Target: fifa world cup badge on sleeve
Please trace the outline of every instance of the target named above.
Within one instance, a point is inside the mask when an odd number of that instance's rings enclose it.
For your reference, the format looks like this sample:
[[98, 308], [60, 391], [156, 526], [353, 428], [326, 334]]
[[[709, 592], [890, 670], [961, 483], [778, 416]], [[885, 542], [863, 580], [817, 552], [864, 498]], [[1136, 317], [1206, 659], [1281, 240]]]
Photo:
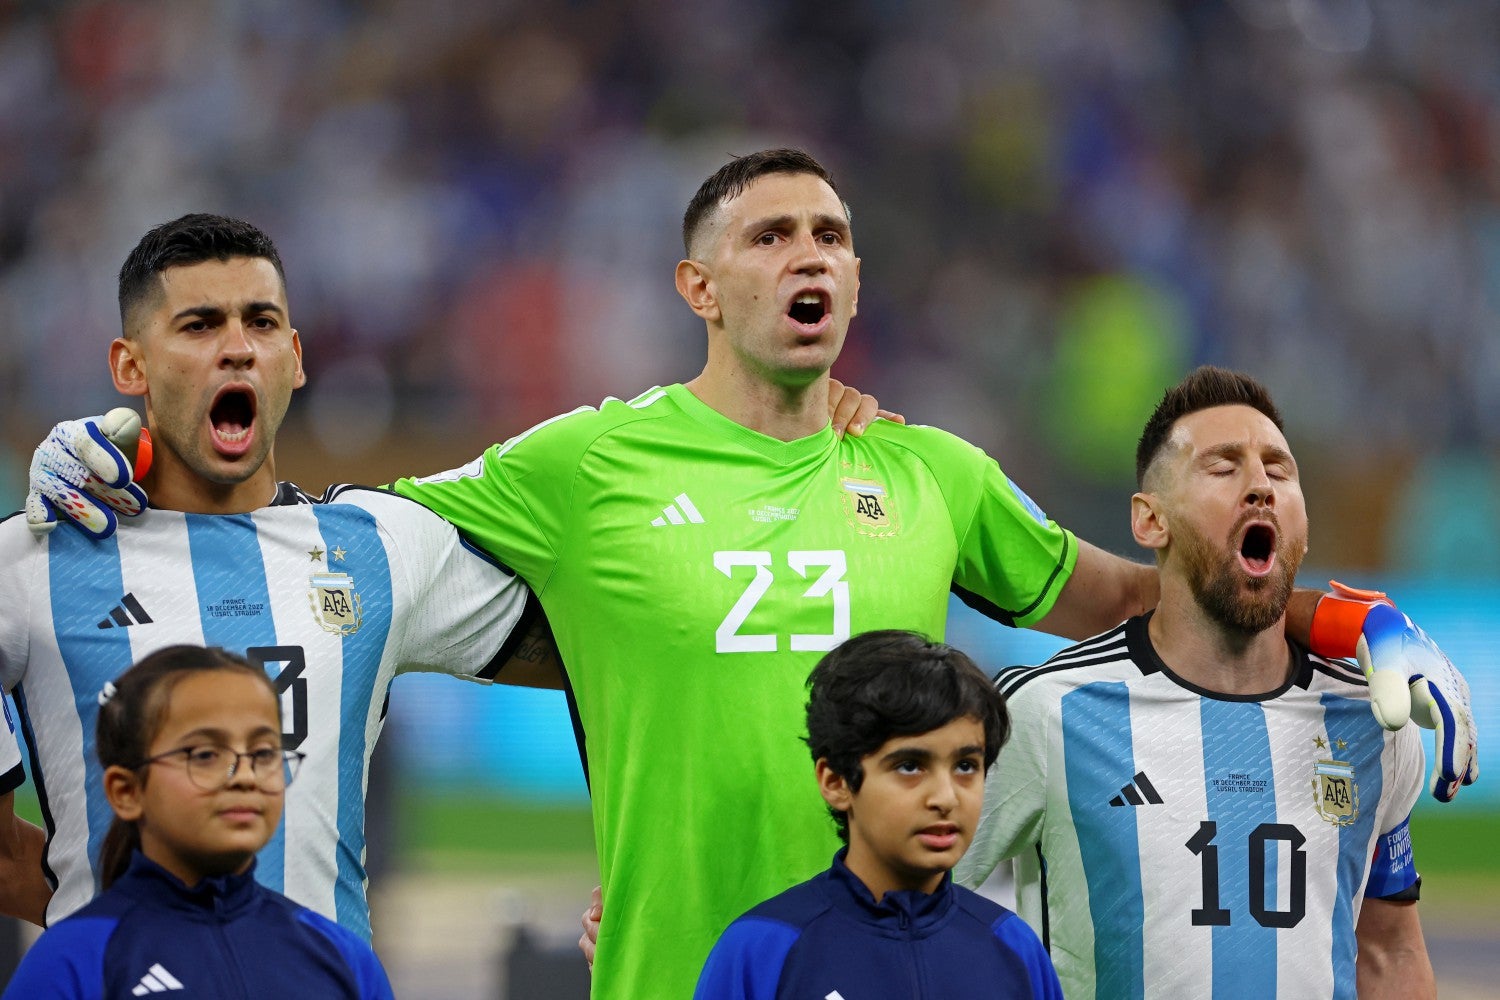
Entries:
[[320, 573], [311, 575], [309, 596], [315, 619], [324, 630], [342, 636], [354, 635], [362, 625], [362, 607], [360, 595], [354, 590], [354, 580], [351, 575], [343, 573]]
[[1355, 781], [1353, 765], [1347, 762], [1329, 759], [1322, 759], [1315, 762], [1312, 784], [1316, 809], [1320, 816], [1328, 822], [1341, 827], [1352, 825], [1358, 817], [1359, 811], [1358, 787]]

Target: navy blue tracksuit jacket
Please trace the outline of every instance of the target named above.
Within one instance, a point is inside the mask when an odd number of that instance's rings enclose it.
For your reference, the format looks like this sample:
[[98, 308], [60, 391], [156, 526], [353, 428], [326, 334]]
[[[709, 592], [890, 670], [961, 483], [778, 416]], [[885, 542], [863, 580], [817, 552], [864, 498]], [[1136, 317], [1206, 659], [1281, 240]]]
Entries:
[[193, 889], [137, 851], [127, 872], [91, 903], [46, 931], [27, 953], [0, 1000], [93, 1000], [162, 995], [172, 1000], [284, 998], [387, 1000], [393, 996], [387, 977], [370, 947], [353, 933], [254, 881], [253, 868], [241, 875], [207, 879]]
[[947, 874], [935, 894], [907, 891], [886, 894], [880, 903], [844, 864], [845, 848], [836, 855], [830, 869], [748, 911], [726, 929], [709, 956], [697, 987], [694, 1000], [801, 1000], [805, 998], [855, 1000], [1061, 1000], [1061, 990], [1052, 963], [1036, 934], [1011, 911], [953, 883]]

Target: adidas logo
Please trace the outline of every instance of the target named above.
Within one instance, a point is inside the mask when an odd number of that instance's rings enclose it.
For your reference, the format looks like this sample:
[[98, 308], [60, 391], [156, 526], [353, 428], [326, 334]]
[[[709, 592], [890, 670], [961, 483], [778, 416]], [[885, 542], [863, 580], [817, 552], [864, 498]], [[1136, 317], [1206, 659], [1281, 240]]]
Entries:
[[153, 623], [152, 619], [132, 593], [127, 593], [109, 613], [108, 617], [98, 622], [97, 627], [103, 629]]
[[153, 964], [132, 991], [133, 996], [142, 996], [150, 994], [185, 990], [185, 986], [168, 972], [160, 963]]
[[1162, 804], [1163, 800], [1143, 771], [1135, 775], [1132, 781], [1121, 788], [1121, 793], [1110, 800], [1109, 805], [1113, 807], [1121, 807], [1126, 805], [1137, 806], [1144, 804]]
[[668, 524], [681, 525], [686, 523], [701, 524], [706, 522], [685, 492], [674, 498], [674, 502], [663, 508], [662, 515], [652, 520], [652, 526], [664, 526]]

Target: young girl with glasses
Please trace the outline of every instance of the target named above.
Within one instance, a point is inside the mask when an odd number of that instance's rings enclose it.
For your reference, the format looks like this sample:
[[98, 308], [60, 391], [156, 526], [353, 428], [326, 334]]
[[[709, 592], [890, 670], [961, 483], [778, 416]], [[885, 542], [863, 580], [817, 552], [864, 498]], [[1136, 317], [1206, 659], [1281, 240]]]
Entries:
[[222, 649], [182, 645], [149, 654], [100, 693], [97, 744], [106, 795], [115, 815], [100, 852], [101, 896], [42, 935], [23, 960], [3, 996], [32, 1000], [142, 996], [180, 991], [186, 996], [243, 997], [391, 998], [390, 984], [372, 949], [356, 935], [254, 881], [255, 855], [274, 834], [281, 816], [284, 793], [303, 755], [281, 749], [280, 700], [262, 669]]

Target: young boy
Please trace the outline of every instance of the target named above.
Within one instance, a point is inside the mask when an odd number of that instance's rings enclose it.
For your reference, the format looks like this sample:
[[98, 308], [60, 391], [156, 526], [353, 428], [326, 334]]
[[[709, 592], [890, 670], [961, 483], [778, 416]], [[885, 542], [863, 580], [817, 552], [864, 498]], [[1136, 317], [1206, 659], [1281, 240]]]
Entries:
[[811, 673], [807, 739], [821, 792], [844, 844], [828, 870], [749, 910], [724, 932], [709, 957], [694, 994], [700, 1000], [767, 1000], [796, 997], [920, 1000], [924, 998], [1062, 998], [1051, 961], [1035, 933], [1010, 911], [952, 883], [949, 873], [970, 843], [980, 812], [985, 776], [1009, 730], [1004, 702], [981, 670], [962, 652], [907, 631], [887, 630], [856, 635], [825, 656]]

